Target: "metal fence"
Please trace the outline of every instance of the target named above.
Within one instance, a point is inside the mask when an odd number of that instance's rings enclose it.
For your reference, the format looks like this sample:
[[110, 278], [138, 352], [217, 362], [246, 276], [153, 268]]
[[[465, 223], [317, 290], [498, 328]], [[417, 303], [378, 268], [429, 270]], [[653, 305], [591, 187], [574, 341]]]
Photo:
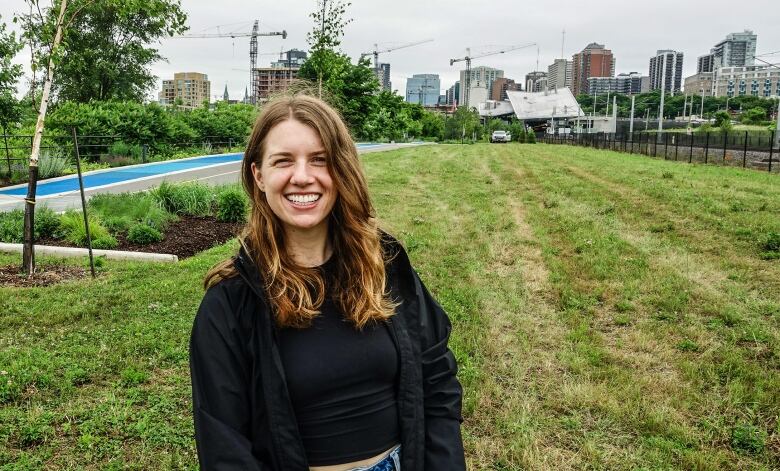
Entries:
[[544, 143], [582, 146], [664, 158], [668, 160], [707, 163], [758, 169], [771, 172], [774, 165], [776, 173], [780, 149], [775, 143], [776, 131], [760, 134], [743, 131], [730, 133], [712, 132], [696, 132], [691, 134], [674, 132], [656, 133], [637, 132], [631, 133], [602, 133], [555, 135], [545, 134], [539, 140]]
[[[133, 137], [114, 135], [93, 136], [89, 135], [78, 135], [77, 139], [80, 156], [84, 162], [103, 162], [111, 167], [165, 160], [175, 157], [176, 153], [187, 152], [195, 153], [200, 152], [205, 154], [226, 152], [236, 147], [243, 148], [247, 143], [247, 136], [207, 136], [196, 141], [168, 141], [150, 140], [146, 141]], [[27, 165], [32, 149], [34, 135], [0, 135], [0, 176], [10, 175], [14, 172], [26, 172]], [[68, 159], [71, 163], [75, 157], [74, 136], [47, 136], [43, 137], [41, 145], [41, 157], [49, 156]]]

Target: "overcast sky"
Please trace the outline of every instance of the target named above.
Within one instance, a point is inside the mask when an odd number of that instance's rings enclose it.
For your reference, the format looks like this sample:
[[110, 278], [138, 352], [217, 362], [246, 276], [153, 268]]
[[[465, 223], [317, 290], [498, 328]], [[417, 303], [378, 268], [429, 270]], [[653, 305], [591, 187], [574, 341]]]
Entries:
[[[591, 42], [598, 42], [612, 50], [616, 60], [616, 73], [636, 71], [646, 75], [650, 56], [658, 49], [675, 49], [684, 53], [684, 76], [695, 74], [696, 58], [730, 33], [749, 29], [758, 35], [757, 53], [780, 51], [780, 32], [777, 0], [754, 0], [743, 5], [728, 1], [657, 0], [653, 2], [560, 0], [554, 4], [549, 2], [448, 0], [412, 0], [376, 1], [354, 0], [346, 14], [354, 20], [346, 27], [342, 50], [355, 59], [378, 43], [381, 48], [432, 38], [432, 42], [380, 55], [380, 61], [390, 63], [392, 87], [404, 96], [406, 78], [417, 73], [440, 74], [442, 92], [458, 80], [458, 70], [466, 67], [462, 61], [450, 67], [448, 59], [463, 57], [468, 46], [476, 54], [534, 42], [539, 46], [539, 69], [544, 70], [562, 52], [562, 31], [566, 30], [563, 56], [569, 59]], [[316, 0], [253, 1], [249, 0], [182, 0], [191, 33], [211, 33], [231, 31], [250, 32], [252, 19], [259, 19], [262, 31], [287, 30], [288, 38], [264, 37], [259, 39], [259, 52], [277, 54], [282, 49], [307, 49], [306, 34], [313, 26], [309, 14], [316, 6]], [[242, 98], [249, 79], [249, 38], [185, 39], [168, 38], [157, 44], [161, 53], [169, 61], [154, 64], [153, 71], [160, 81], [179, 71], [194, 71], [208, 74], [213, 95], [222, 95], [226, 84], [232, 98]], [[537, 47], [524, 49], [474, 60], [473, 66], [483, 65], [503, 69], [506, 77], [522, 82], [526, 73], [537, 68]], [[0, 15], [8, 24], [14, 12], [25, 10], [23, 0], [0, 0]], [[275, 55], [260, 55], [257, 65], [268, 66]], [[16, 59], [21, 63], [30, 62], [25, 50]], [[763, 58], [775, 63], [780, 62], [779, 54]]]

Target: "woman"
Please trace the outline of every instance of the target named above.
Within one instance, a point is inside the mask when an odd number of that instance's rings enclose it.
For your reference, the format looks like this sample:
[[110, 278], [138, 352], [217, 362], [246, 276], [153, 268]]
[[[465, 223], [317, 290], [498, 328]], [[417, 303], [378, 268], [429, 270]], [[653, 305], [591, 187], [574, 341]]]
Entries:
[[243, 185], [252, 203], [251, 218], [239, 239], [241, 246], [238, 255], [215, 266], [206, 277], [206, 293], [194, 321], [190, 349], [196, 441], [202, 469], [281, 470], [465, 470], [460, 426], [462, 389], [455, 376], [457, 367], [447, 343], [451, 327], [448, 318], [423, 285], [400, 244], [378, 229], [354, 142], [338, 113], [319, 99], [300, 95], [276, 99], [265, 106], [254, 127], [242, 166]]

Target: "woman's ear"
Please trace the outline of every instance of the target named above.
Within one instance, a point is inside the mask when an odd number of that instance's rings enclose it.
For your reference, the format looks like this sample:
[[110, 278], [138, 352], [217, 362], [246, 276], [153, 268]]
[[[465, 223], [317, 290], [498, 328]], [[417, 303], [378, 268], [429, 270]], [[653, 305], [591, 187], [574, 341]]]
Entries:
[[263, 193], [265, 189], [261, 171], [254, 161], [250, 166], [257, 188]]

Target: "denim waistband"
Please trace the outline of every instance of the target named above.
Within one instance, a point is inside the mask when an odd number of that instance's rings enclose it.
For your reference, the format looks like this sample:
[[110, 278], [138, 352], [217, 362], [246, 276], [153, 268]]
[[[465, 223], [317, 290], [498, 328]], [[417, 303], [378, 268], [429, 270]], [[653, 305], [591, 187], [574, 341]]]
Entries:
[[400, 460], [400, 445], [398, 445], [384, 458], [378, 462], [372, 465], [355, 467], [350, 469], [349, 471], [401, 471]]

